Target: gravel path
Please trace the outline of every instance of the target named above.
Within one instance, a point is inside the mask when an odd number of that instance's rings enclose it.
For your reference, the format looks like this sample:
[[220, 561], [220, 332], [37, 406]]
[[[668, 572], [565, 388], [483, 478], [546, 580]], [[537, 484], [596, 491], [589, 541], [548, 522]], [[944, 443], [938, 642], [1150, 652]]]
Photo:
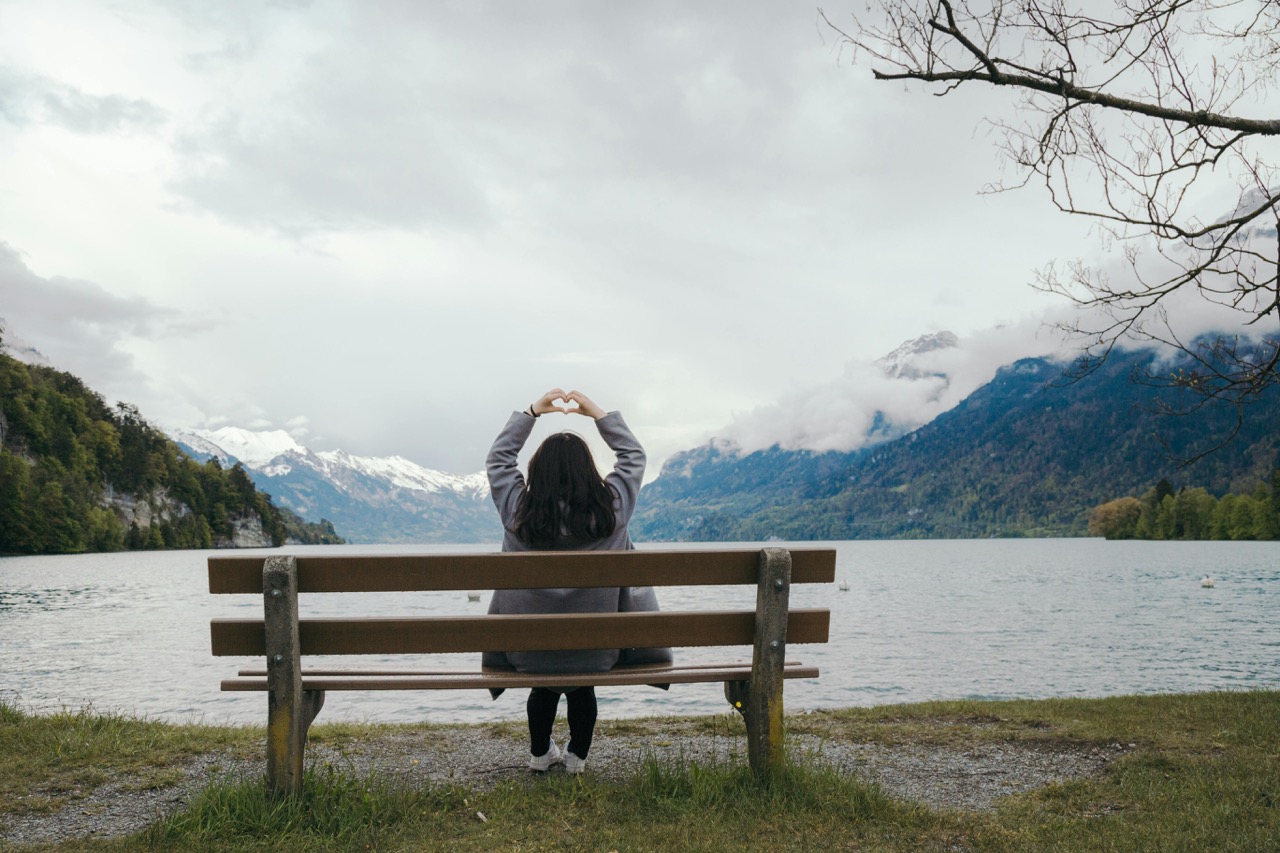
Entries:
[[[888, 795], [942, 809], [991, 810], [999, 798], [1071, 779], [1100, 774], [1120, 750], [1057, 744], [1051, 746], [1014, 741], [976, 742], [961, 746], [890, 745], [846, 742], [800, 734], [788, 736], [788, 751], [806, 761], [827, 763], [847, 773], [879, 784]], [[315, 743], [308, 750], [308, 759], [362, 775], [372, 772], [413, 784], [452, 782], [478, 789], [506, 780], [536, 778], [527, 769], [526, 741], [494, 726], [410, 728], [339, 745]], [[59, 812], [7, 816], [0, 828], [0, 846], [55, 842], [73, 838], [118, 836], [138, 831], [164, 813], [183, 805], [213, 777], [263, 772], [261, 762], [235, 761], [224, 755], [207, 754], [184, 765], [180, 782], [140, 791], [136, 779], [120, 777], [77, 798]], [[624, 734], [601, 733], [593, 746], [587, 772], [603, 779], [622, 779], [649, 755], [660, 761], [744, 761], [745, 744], [741, 738], [720, 734], [672, 734], [659, 723], [628, 727], [650, 730]]]

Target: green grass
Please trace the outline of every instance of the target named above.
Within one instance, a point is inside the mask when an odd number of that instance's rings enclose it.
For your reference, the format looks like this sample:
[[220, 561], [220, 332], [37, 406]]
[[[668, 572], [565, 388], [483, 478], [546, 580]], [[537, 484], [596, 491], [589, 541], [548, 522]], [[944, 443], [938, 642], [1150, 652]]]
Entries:
[[148, 848], [179, 849], [345, 850], [381, 847], [384, 840], [401, 835], [408, 829], [422, 830], [467, 807], [463, 792], [450, 789], [411, 789], [372, 778], [360, 778], [329, 768], [308, 771], [302, 794], [292, 797], [266, 797], [261, 780], [224, 781], [210, 785], [192, 805], [158, 822], [140, 838]]
[[1247, 744], [1275, 754], [1280, 745], [1276, 723], [1280, 720], [1280, 693], [1263, 691], [1176, 695], [1126, 696], [1097, 699], [1067, 699], [1000, 701], [956, 701], [822, 711], [788, 719], [788, 731], [883, 743], [923, 742], [943, 745], [975, 741], [1069, 742], [1144, 746], [1152, 749], [1185, 751], [1229, 749]]
[[447, 849], [452, 850], [716, 850], [755, 847], [784, 850], [807, 850], [830, 845], [833, 838], [891, 838], [909, 826], [928, 834], [934, 817], [920, 808], [892, 802], [872, 786], [855, 783], [829, 770], [792, 767], [772, 783], [761, 788], [750, 771], [740, 766], [666, 765], [650, 759], [627, 783], [615, 784], [557, 774], [531, 783], [508, 782], [482, 793], [447, 787], [415, 791], [327, 769], [308, 773], [302, 794], [292, 798], [267, 798], [259, 781], [211, 785], [196, 803], [162, 821], [131, 843], [146, 849], [243, 850]]
[[248, 729], [206, 726], [177, 726], [116, 714], [97, 713], [89, 709], [31, 716], [12, 706], [0, 702], [0, 820], [7, 813], [58, 810], [69, 805], [95, 787], [123, 775], [134, 788], [163, 786], [175, 780], [177, 765], [195, 755], [213, 752], [244, 755], [258, 754], [261, 737]]
[[[763, 787], [736, 758], [710, 764], [650, 758], [622, 783], [560, 774], [507, 782], [483, 791], [446, 786], [419, 788], [324, 767], [309, 773], [301, 796], [270, 798], [259, 780], [216, 779], [192, 802], [131, 839], [68, 842], [66, 849], [170, 850], [612, 850], [1159, 851], [1280, 851], [1280, 692], [1256, 692], [1077, 700], [935, 703], [812, 713], [789, 718], [789, 732], [861, 743], [925, 743], [960, 749], [972, 744], [1014, 742], [1053, 748], [1107, 749], [1117, 756], [1104, 773], [1005, 798], [993, 812], [936, 811], [888, 797], [878, 788], [795, 755], [796, 762]], [[13, 794], [31, 800], [12, 765], [22, 761], [42, 790], [63, 777], [56, 755], [94, 755], [111, 766], [143, 770], [152, 759], [161, 769], [205, 748], [236, 749], [261, 737], [261, 731], [180, 727], [85, 713], [33, 718], [0, 705], [0, 773], [7, 803]], [[601, 736], [644, 731], [735, 735], [736, 729], [723, 718], [601, 722]], [[316, 727], [316, 739], [343, 745], [399, 727], [339, 725]], [[19, 760], [9, 746], [16, 738], [38, 754]]]

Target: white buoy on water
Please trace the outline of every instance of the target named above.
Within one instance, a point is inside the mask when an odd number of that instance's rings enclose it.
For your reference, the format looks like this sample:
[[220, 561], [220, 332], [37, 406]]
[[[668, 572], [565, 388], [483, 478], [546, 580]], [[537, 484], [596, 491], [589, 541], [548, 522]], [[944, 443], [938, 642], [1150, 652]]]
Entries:
[[1200, 582], [1200, 586], [1203, 588], [1212, 588], [1215, 586], [1215, 582], [1213, 578], [1209, 575], [1205, 575]]

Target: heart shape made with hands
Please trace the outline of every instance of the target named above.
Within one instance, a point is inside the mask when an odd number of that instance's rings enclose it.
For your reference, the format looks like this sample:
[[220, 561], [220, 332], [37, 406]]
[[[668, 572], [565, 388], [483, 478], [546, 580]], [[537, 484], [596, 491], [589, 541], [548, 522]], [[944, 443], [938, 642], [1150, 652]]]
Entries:
[[552, 401], [552, 405], [556, 406], [561, 412], [568, 413], [575, 413], [579, 411], [580, 407], [578, 403], [566, 395], [562, 396]]

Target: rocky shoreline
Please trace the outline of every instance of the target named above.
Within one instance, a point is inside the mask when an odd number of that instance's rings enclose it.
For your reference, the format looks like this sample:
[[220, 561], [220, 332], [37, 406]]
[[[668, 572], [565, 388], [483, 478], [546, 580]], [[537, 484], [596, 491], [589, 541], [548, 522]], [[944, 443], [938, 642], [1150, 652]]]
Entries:
[[[788, 753], [798, 760], [824, 764], [880, 786], [890, 797], [919, 803], [933, 809], [977, 811], [993, 809], [1000, 798], [1057, 783], [1101, 774], [1127, 747], [1028, 740], [975, 738], [963, 743], [892, 743], [847, 741], [824, 734], [793, 733], [788, 736]], [[412, 785], [451, 783], [482, 789], [509, 779], [536, 785], [541, 777], [528, 771], [525, 738], [514, 725], [443, 726], [426, 725], [391, 729], [360, 739], [319, 740], [308, 749], [312, 765], [328, 765], [358, 776], [373, 774]], [[211, 780], [263, 772], [261, 762], [213, 752], [195, 757], [164, 777], [164, 784], [121, 775], [89, 791], [75, 792], [62, 810], [4, 816], [0, 831], [3, 845], [58, 842], [77, 838], [121, 836], [141, 830], [162, 815], [183, 806]], [[622, 779], [650, 756], [661, 762], [744, 762], [745, 744], [740, 735], [699, 731], [695, 725], [672, 725], [670, 721], [629, 721], [607, 724], [602, 721], [602, 730], [592, 749], [587, 772], [601, 779]]]

